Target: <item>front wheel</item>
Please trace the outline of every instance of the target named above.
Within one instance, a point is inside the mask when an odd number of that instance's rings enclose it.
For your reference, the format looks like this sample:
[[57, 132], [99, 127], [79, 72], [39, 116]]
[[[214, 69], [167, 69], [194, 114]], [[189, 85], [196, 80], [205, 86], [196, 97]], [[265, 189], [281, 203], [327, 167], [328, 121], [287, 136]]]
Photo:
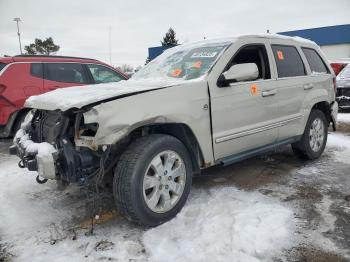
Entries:
[[186, 148], [179, 140], [171, 136], [157, 134], [141, 138], [132, 143], [129, 147], [123, 154], [120, 159], [115, 170], [113, 187], [116, 204], [119, 211], [132, 221], [147, 226], [155, 226], [165, 222], [176, 216], [176, 215], [183, 207], [188, 197], [192, 182], [192, 167], [190, 157]]
[[328, 123], [324, 114], [321, 110], [313, 109], [311, 112], [307, 123], [302, 137], [300, 141], [296, 143], [292, 144], [292, 149], [296, 155], [303, 159], [311, 160], [319, 158], [323, 152], [325, 148], [327, 142], [327, 138], [328, 132], [327, 133]]

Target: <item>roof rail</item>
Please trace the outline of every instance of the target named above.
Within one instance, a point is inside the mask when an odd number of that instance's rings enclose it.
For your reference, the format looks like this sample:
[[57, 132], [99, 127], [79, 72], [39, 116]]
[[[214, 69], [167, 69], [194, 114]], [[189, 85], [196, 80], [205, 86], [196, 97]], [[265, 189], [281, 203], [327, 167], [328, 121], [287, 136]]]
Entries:
[[13, 57], [34, 57], [51, 58], [60, 58], [75, 59], [92, 60], [98, 61], [96, 59], [86, 58], [81, 57], [65, 56], [48, 55], [17, 55]]

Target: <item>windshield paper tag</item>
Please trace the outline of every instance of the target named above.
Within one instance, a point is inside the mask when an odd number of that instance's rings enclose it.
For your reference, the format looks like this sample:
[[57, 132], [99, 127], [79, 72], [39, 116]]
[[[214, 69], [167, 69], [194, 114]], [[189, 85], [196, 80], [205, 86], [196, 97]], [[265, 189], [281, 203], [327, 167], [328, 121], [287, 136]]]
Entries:
[[212, 58], [216, 56], [217, 52], [206, 52], [202, 51], [204, 52], [196, 52], [192, 54], [191, 58]]
[[284, 56], [282, 51], [277, 51], [277, 56], [279, 60], [284, 60]]

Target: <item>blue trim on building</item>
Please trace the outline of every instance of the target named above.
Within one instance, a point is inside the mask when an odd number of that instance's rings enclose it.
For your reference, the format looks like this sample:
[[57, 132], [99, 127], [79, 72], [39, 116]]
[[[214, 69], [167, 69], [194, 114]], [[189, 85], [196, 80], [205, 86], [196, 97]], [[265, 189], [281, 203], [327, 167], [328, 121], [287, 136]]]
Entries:
[[308, 29], [291, 31], [277, 33], [279, 34], [289, 36], [297, 36], [309, 39], [315, 42], [319, 45], [328, 45], [343, 44], [350, 43], [350, 24], [343, 24], [345, 25], [340, 25], [324, 27]]
[[152, 60], [161, 54], [166, 50], [172, 47], [175, 47], [171, 45], [172, 46], [162, 46], [152, 47], [148, 48], [148, 55], [149, 53], [148, 57], [151, 61]]

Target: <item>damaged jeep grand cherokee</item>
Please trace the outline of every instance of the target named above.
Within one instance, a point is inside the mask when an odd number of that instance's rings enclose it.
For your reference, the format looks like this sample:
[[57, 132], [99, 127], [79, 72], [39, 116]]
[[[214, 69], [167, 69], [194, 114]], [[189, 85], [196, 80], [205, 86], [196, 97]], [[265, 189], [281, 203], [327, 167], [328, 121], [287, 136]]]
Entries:
[[113, 179], [113, 191], [117, 207], [121, 213], [134, 222], [148, 226], [156, 226], [174, 217], [184, 205], [190, 192], [192, 177], [203, 169], [215, 165], [227, 165], [274, 149], [282, 145], [291, 144], [296, 155], [305, 159], [317, 159], [326, 147], [328, 125], [336, 126], [337, 104], [335, 100], [334, 73], [316, 43], [303, 39], [268, 34], [233, 37], [186, 44], [169, 49], [134, 75], [130, 80], [114, 83], [62, 89], [29, 98], [25, 105], [31, 109], [14, 139], [10, 152], [19, 156], [19, 166], [38, 172], [37, 181], [42, 184], [49, 179], [56, 180], [61, 185], [67, 186], [71, 183], [85, 183], [92, 180], [101, 185], [105, 178]]

